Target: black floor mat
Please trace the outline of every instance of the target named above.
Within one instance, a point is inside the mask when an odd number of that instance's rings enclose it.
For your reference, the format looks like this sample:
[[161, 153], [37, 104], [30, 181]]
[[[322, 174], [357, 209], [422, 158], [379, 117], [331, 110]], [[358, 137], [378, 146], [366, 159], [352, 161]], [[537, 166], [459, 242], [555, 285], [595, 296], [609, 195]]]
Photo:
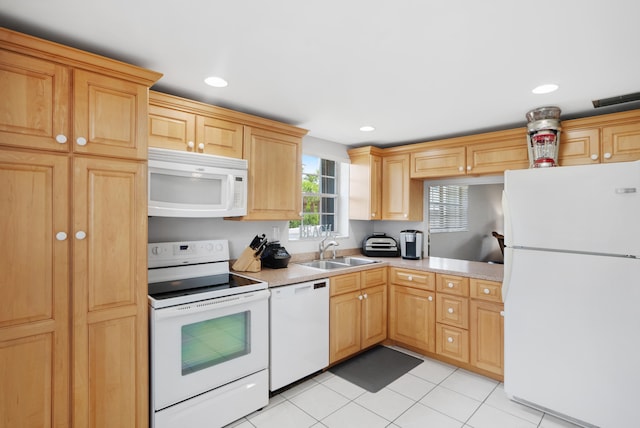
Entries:
[[373, 393], [378, 391], [394, 381], [424, 361], [422, 360], [384, 346], [378, 346], [335, 366], [329, 369], [330, 372]]

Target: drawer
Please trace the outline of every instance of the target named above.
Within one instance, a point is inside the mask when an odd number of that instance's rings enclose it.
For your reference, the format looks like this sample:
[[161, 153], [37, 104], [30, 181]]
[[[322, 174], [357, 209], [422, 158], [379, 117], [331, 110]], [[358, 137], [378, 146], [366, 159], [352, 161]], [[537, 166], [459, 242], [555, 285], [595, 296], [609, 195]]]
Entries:
[[460, 276], [441, 274], [437, 274], [436, 279], [436, 290], [439, 292], [462, 296], [469, 296], [469, 278]]
[[335, 276], [330, 278], [330, 296], [333, 296], [349, 292], [358, 291], [360, 290], [360, 272], [353, 272], [355, 273], [346, 274]]
[[437, 323], [436, 326], [436, 353], [462, 362], [469, 363], [469, 332], [466, 330]]
[[489, 301], [502, 303], [502, 294], [501, 296], [502, 284], [499, 282], [476, 279], [470, 279], [470, 294], [472, 298], [474, 298]]
[[438, 293], [436, 293], [436, 321], [438, 322], [465, 329], [469, 329], [469, 314], [468, 299], [463, 297], [454, 296]]
[[363, 288], [373, 286], [382, 285], [386, 284], [386, 267], [381, 268], [377, 268], [373, 269], [365, 270], [361, 272], [362, 278], [362, 283], [361, 285]]
[[392, 267], [390, 270], [390, 282], [401, 285], [435, 291], [435, 274], [431, 272], [427, 272], [397, 268]]

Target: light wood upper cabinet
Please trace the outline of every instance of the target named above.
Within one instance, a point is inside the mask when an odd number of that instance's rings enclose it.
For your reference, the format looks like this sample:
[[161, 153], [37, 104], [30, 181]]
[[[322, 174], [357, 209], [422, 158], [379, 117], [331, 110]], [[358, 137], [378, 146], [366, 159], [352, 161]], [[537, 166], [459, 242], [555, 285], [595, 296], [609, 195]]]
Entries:
[[425, 143], [416, 144], [412, 146], [411, 155], [411, 178], [427, 178], [450, 177], [465, 175], [485, 175], [500, 174], [509, 169], [516, 169], [527, 168], [529, 163], [525, 128], [512, 130], [500, 131]]
[[74, 75], [74, 110], [73, 120], [74, 126], [73, 143], [73, 152], [146, 160], [147, 156], [147, 134], [146, 123], [148, 99], [147, 92], [148, 86], [82, 70], [75, 70]]
[[45, 60], [0, 49], [0, 92], [3, 100], [0, 104], [0, 144], [14, 146], [65, 152], [69, 151], [71, 137], [70, 132], [70, 69], [65, 66]]
[[1, 215], [0, 239], [3, 244], [0, 248], [0, 297], [3, 302], [0, 306], [0, 382], [3, 392], [0, 396], [0, 425], [8, 427], [30, 426], [37, 427], [70, 427], [69, 410], [69, 369], [70, 365], [69, 332], [69, 251], [68, 158], [62, 155], [16, 151], [0, 148], [0, 197]]
[[237, 219], [250, 220], [291, 220], [300, 218], [302, 206], [302, 192], [301, 188], [302, 176], [302, 142], [300, 137], [275, 132], [246, 126], [244, 133], [244, 158], [248, 160], [248, 215]]
[[602, 127], [602, 150], [603, 162], [617, 162], [632, 161], [640, 159], [640, 115], [635, 122], [606, 126]]
[[435, 147], [411, 153], [411, 178], [426, 178], [466, 175], [466, 147]]
[[560, 144], [558, 148], [558, 163], [562, 166], [577, 165], [593, 163], [599, 163], [600, 155], [600, 134], [598, 128], [587, 128], [585, 129], [562, 129], [560, 135]]
[[423, 217], [423, 182], [420, 180], [411, 180], [410, 173], [410, 154], [397, 154], [383, 156], [382, 189], [382, 219], [384, 220], [422, 221]]
[[149, 132], [149, 146], [169, 149], [237, 158], [243, 158], [243, 124], [239, 121], [226, 120], [222, 118], [228, 116], [227, 111], [217, 107], [161, 93], [150, 91], [148, 128]]
[[350, 166], [349, 219], [360, 220], [382, 220], [382, 161], [381, 150], [370, 146], [366, 147], [349, 150]]

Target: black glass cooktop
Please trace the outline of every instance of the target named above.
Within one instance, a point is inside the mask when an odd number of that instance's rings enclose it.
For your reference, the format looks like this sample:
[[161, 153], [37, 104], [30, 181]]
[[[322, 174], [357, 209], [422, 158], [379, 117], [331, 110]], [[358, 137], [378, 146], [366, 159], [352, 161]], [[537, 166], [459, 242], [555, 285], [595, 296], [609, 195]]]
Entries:
[[187, 295], [216, 291], [220, 292], [224, 295], [224, 290], [236, 288], [260, 283], [258, 281], [228, 273], [199, 277], [153, 283], [149, 283], [149, 296], [157, 300], [169, 299]]

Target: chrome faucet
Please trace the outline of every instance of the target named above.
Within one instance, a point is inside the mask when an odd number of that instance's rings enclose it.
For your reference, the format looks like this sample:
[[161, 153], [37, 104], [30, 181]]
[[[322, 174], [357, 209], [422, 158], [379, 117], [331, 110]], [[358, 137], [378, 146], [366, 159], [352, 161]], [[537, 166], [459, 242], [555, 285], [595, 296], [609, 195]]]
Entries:
[[328, 237], [329, 236], [327, 236], [320, 241], [319, 246], [320, 260], [324, 260], [324, 254], [326, 250], [330, 247], [332, 247], [333, 254], [332, 257], [334, 260], [336, 257], [336, 248], [339, 244], [334, 240], [328, 241], [325, 246], [325, 242]]

